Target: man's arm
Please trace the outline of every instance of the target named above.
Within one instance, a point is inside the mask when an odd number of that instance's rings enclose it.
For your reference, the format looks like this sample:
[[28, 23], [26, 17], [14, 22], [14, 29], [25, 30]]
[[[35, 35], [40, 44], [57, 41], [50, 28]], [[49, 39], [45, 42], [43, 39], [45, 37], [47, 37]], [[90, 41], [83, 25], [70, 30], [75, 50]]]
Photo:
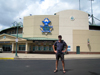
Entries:
[[63, 52], [66, 52], [68, 47], [67, 44], [65, 50], [61, 51]]
[[64, 51], [66, 52], [68, 47], [66, 44], [66, 47]]
[[58, 52], [55, 50], [55, 46], [53, 44], [53, 49], [56, 54]]

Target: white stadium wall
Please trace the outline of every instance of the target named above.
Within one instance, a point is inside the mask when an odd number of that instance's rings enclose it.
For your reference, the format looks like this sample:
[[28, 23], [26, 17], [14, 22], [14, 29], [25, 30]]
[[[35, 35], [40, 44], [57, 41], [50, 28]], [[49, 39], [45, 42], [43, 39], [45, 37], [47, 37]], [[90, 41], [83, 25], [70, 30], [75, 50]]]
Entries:
[[59, 35], [62, 35], [62, 37], [70, 47], [71, 50], [69, 51], [73, 51], [73, 31], [74, 29], [83, 30], [89, 30], [88, 15], [88, 13], [78, 10], [66, 10], [58, 12], [57, 11], [56, 15], [59, 15]]

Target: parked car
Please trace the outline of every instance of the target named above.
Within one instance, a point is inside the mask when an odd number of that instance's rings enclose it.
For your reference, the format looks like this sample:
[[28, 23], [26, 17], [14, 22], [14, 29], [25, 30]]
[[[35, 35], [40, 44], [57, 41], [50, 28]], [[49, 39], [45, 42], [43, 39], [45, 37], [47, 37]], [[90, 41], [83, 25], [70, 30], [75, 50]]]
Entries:
[[0, 47], [0, 53], [4, 52], [3, 51], [2, 47], [1, 49]]

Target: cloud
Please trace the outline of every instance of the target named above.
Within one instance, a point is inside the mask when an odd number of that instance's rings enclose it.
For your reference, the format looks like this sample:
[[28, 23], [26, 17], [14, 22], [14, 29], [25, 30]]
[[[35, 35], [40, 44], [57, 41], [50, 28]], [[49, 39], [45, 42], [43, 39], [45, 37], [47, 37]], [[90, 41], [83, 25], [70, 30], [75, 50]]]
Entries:
[[0, 30], [2, 30], [8, 28], [10, 26], [6, 26], [0, 25]]
[[[30, 14], [35, 15], [52, 15], [57, 12], [64, 10], [71, 9], [77, 9], [78, 11], [79, 7], [79, 0], [0, 0], [0, 28], [1, 26], [0, 30], [5, 27], [7, 27], [11, 26], [11, 23], [15, 21], [19, 21], [19, 18], [22, 18], [22, 20], [24, 16], [29, 16]], [[91, 4], [90, 1], [86, 0], [80, 0], [81, 8], [81, 10], [91, 14], [91, 6], [90, 8]], [[99, 16], [100, 11], [98, 10], [100, 10], [99, 6], [100, 4], [99, 0], [95, 0], [93, 3], [93, 10], [94, 16], [100, 19], [100, 14]], [[99, 24], [100, 22], [99, 20], [98, 23], [96, 19], [96, 23]]]
[[19, 3], [19, 0], [0, 0], [0, 24], [3, 25], [7, 26], [11, 24], [13, 21], [15, 16], [16, 16], [21, 12], [24, 10], [26, 9], [24, 8], [28, 5], [25, 4], [23, 5], [21, 4], [25, 1], [21, 0]]

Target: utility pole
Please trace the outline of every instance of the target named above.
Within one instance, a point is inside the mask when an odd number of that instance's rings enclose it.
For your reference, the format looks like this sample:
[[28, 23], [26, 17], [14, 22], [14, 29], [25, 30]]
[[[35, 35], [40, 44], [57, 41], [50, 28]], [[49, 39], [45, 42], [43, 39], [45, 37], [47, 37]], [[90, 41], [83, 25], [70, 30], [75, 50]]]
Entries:
[[91, 1], [91, 12], [92, 22], [92, 26], [93, 24], [93, 12], [92, 5], [92, 1], [95, 1], [93, 0], [88, 0]]
[[80, 0], [79, 1], [79, 10], [81, 10], [80, 5]]

